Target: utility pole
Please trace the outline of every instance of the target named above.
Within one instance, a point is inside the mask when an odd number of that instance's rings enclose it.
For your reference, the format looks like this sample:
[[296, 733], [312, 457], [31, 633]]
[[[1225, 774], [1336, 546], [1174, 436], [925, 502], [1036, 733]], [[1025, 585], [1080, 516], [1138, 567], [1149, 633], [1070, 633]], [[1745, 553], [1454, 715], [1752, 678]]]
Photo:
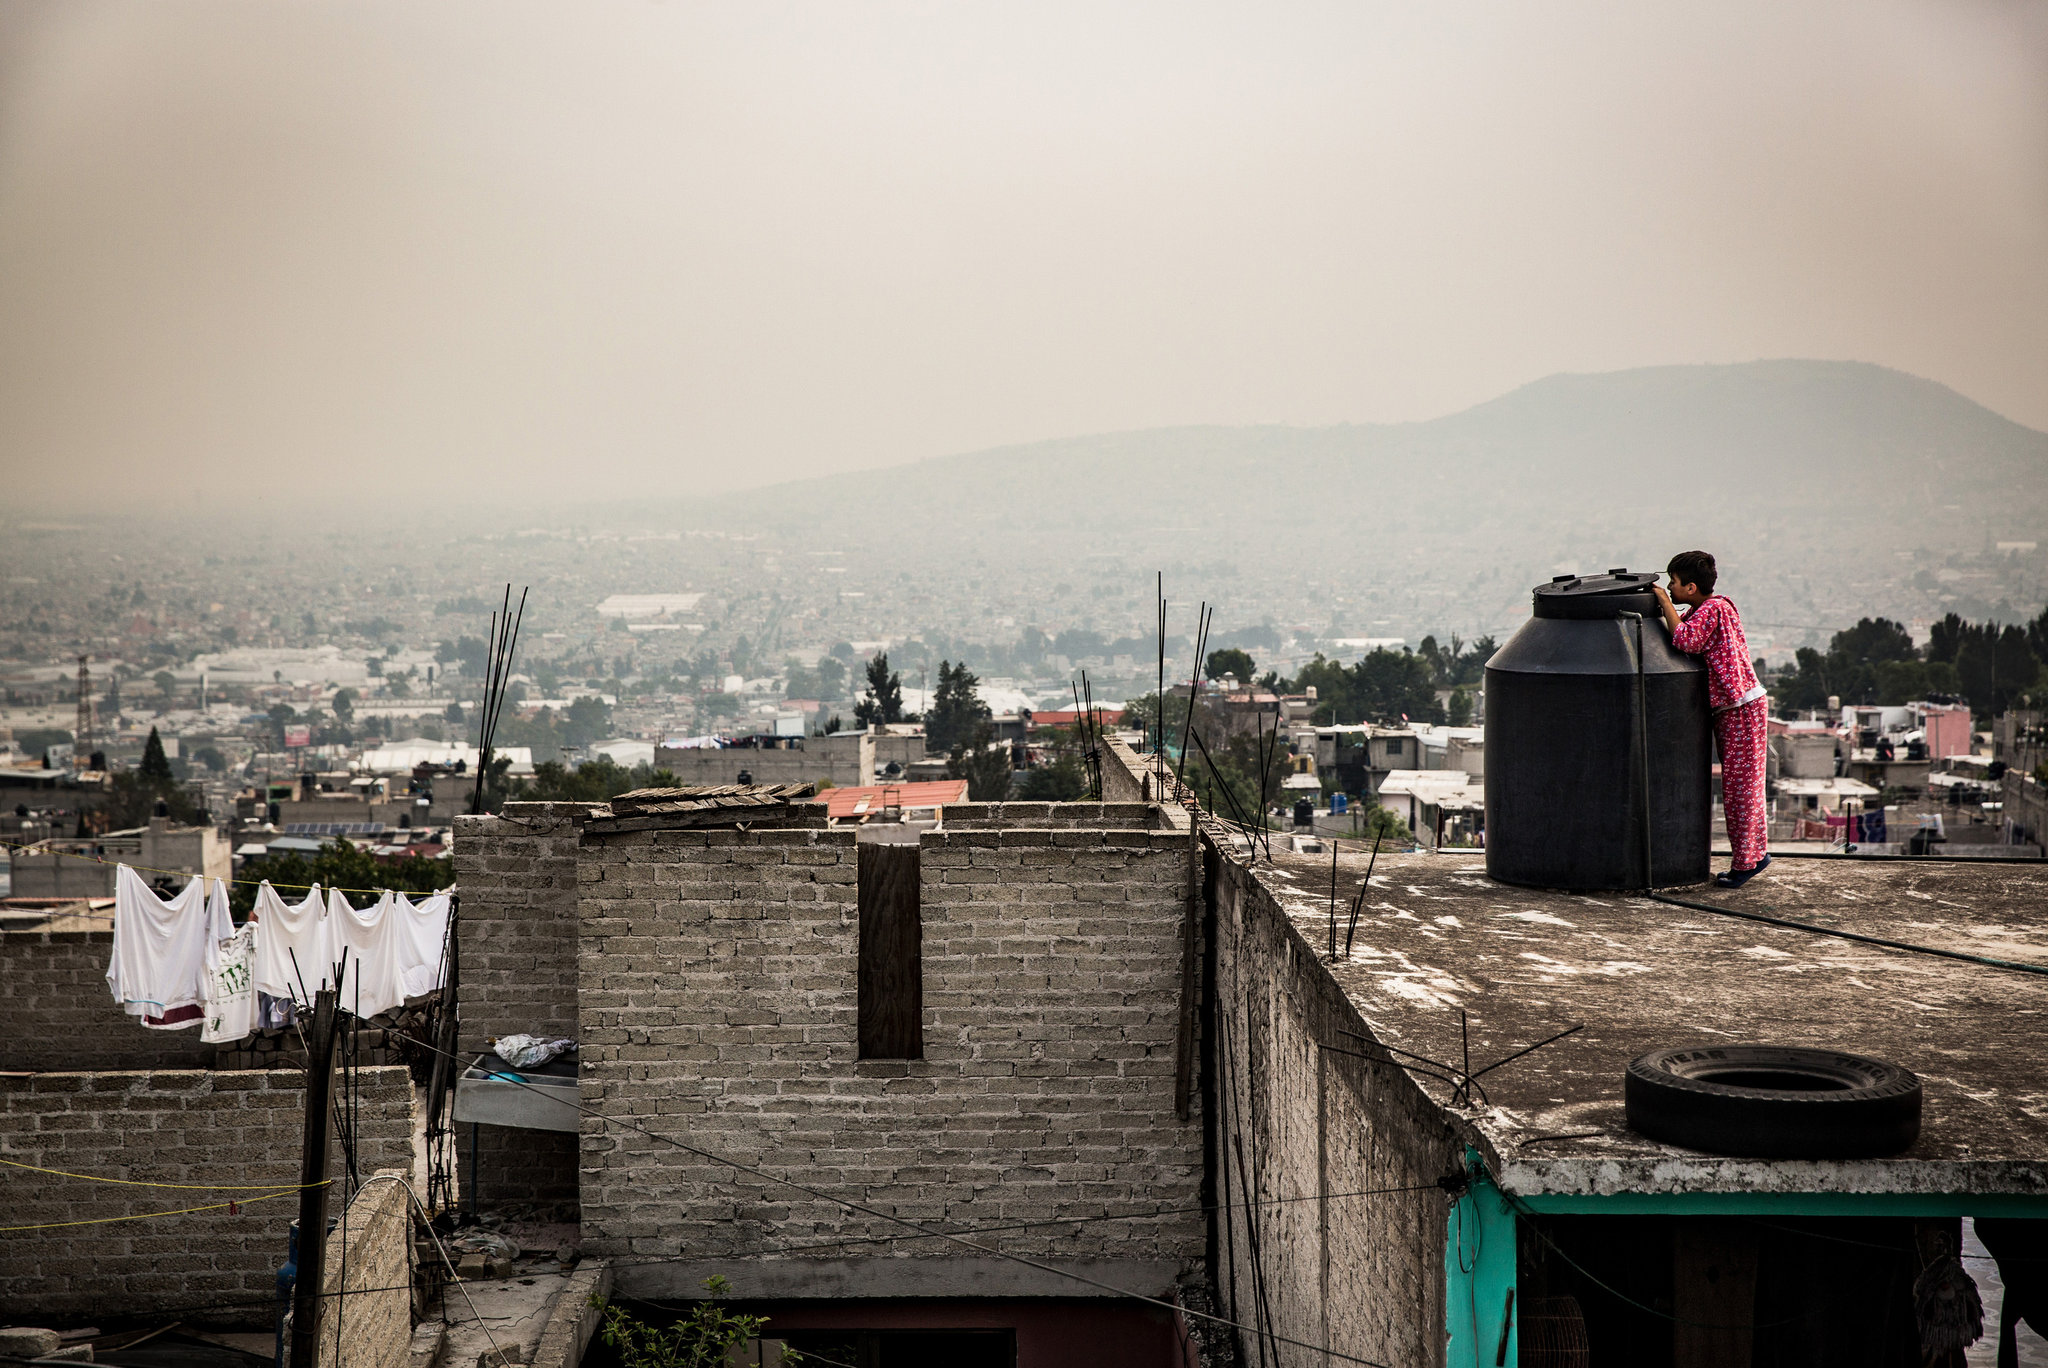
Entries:
[[91, 679], [89, 669], [89, 656], [82, 655], [78, 658], [78, 671], [76, 687], [76, 718], [74, 730], [74, 767], [82, 771], [89, 767], [93, 740], [95, 715], [91, 694]]
[[336, 997], [334, 989], [322, 988], [315, 996], [312, 1024], [307, 1038], [307, 1083], [302, 1153], [297, 1274], [294, 1290], [293, 1323], [289, 1362], [296, 1368], [317, 1368], [330, 1187], [326, 1184]]

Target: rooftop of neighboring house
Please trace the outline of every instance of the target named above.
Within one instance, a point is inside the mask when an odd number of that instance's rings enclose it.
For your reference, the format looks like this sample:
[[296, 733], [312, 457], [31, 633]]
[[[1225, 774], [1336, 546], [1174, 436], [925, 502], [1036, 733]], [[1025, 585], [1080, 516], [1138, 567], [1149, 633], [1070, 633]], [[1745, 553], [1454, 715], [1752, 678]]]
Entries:
[[969, 781], [962, 779], [942, 780], [882, 785], [834, 787], [820, 796], [827, 805], [827, 817], [833, 821], [865, 821], [886, 812], [927, 811], [966, 802]]
[[[1473, 1070], [1583, 1022], [1583, 1029], [1480, 1076], [1483, 1103], [1451, 1109], [1449, 1085], [1415, 1074], [1417, 1085], [1464, 1122], [1506, 1185], [1526, 1193], [1739, 1190], [2048, 1193], [2048, 1088], [2038, 1063], [2048, 1052], [2048, 981], [2035, 974], [1882, 947], [1619, 894], [1585, 895], [1518, 888], [1489, 880], [1479, 855], [1380, 855], [1349, 952], [1331, 971], [1382, 1043], [1460, 1069], [1468, 1047]], [[1654, 1048], [1736, 1042], [1833, 1048], [1878, 1057], [1916, 1072], [1924, 1085], [1923, 1131], [1912, 1149], [1891, 1159], [1817, 1162], [1726, 1159], [1653, 1142], [1625, 1125], [1623, 1076], [1630, 1059]], [[2048, 966], [2048, 869], [1956, 862], [1782, 859], [1743, 891], [1672, 890], [1683, 899], [1972, 955]], [[1276, 852], [1276, 863], [1258, 870], [1311, 948], [1328, 954], [1331, 859]], [[1343, 842], [1337, 860], [1338, 950], [1367, 853]]]

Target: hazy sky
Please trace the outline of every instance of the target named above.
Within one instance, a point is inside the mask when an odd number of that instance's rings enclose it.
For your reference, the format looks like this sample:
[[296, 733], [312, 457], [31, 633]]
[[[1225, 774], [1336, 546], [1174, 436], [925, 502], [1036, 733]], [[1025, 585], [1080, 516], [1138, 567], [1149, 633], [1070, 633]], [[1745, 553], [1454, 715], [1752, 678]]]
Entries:
[[2021, 422], [2048, 429], [2048, 6], [2033, 3], [1397, 4], [1123, 4], [232, 3], [11, 0], [0, 12], [0, 473], [16, 503], [209, 505], [224, 495], [470, 504], [480, 483], [511, 497], [597, 497], [748, 484], [1053, 436], [1177, 423], [1388, 421], [1436, 417], [1554, 371], [1790, 356], [1871, 360], [1942, 381]]

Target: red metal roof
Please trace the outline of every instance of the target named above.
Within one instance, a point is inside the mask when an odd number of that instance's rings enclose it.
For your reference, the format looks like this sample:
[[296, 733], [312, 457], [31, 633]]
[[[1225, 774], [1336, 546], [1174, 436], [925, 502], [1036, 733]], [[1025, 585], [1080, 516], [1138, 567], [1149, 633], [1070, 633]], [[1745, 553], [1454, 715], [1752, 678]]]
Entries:
[[834, 821], [869, 816], [890, 808], [927, 810], [966, 801], [968, 780], [945, 780], [886, 785], [839, 787], [828, 790], [822, 795], [828, 806], [828, 817]]

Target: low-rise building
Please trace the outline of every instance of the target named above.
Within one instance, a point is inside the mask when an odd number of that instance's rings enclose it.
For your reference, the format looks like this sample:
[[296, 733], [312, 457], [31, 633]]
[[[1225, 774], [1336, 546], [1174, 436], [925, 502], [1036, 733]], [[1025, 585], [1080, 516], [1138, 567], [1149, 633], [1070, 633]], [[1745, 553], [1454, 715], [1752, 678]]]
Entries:
[[9, 848], [10, 896], [24, 898], [103, 898], [113, 896], [117, 864], [131, 864], [153, 882], [164, 878], [177, 887], [196, 875], [225, 880], [232, 875], [232, 848], [213, 825], [177, 826], [164, 817], [152, 817], [147, 825], [85, 838], [49, 838], [24, 848]]

